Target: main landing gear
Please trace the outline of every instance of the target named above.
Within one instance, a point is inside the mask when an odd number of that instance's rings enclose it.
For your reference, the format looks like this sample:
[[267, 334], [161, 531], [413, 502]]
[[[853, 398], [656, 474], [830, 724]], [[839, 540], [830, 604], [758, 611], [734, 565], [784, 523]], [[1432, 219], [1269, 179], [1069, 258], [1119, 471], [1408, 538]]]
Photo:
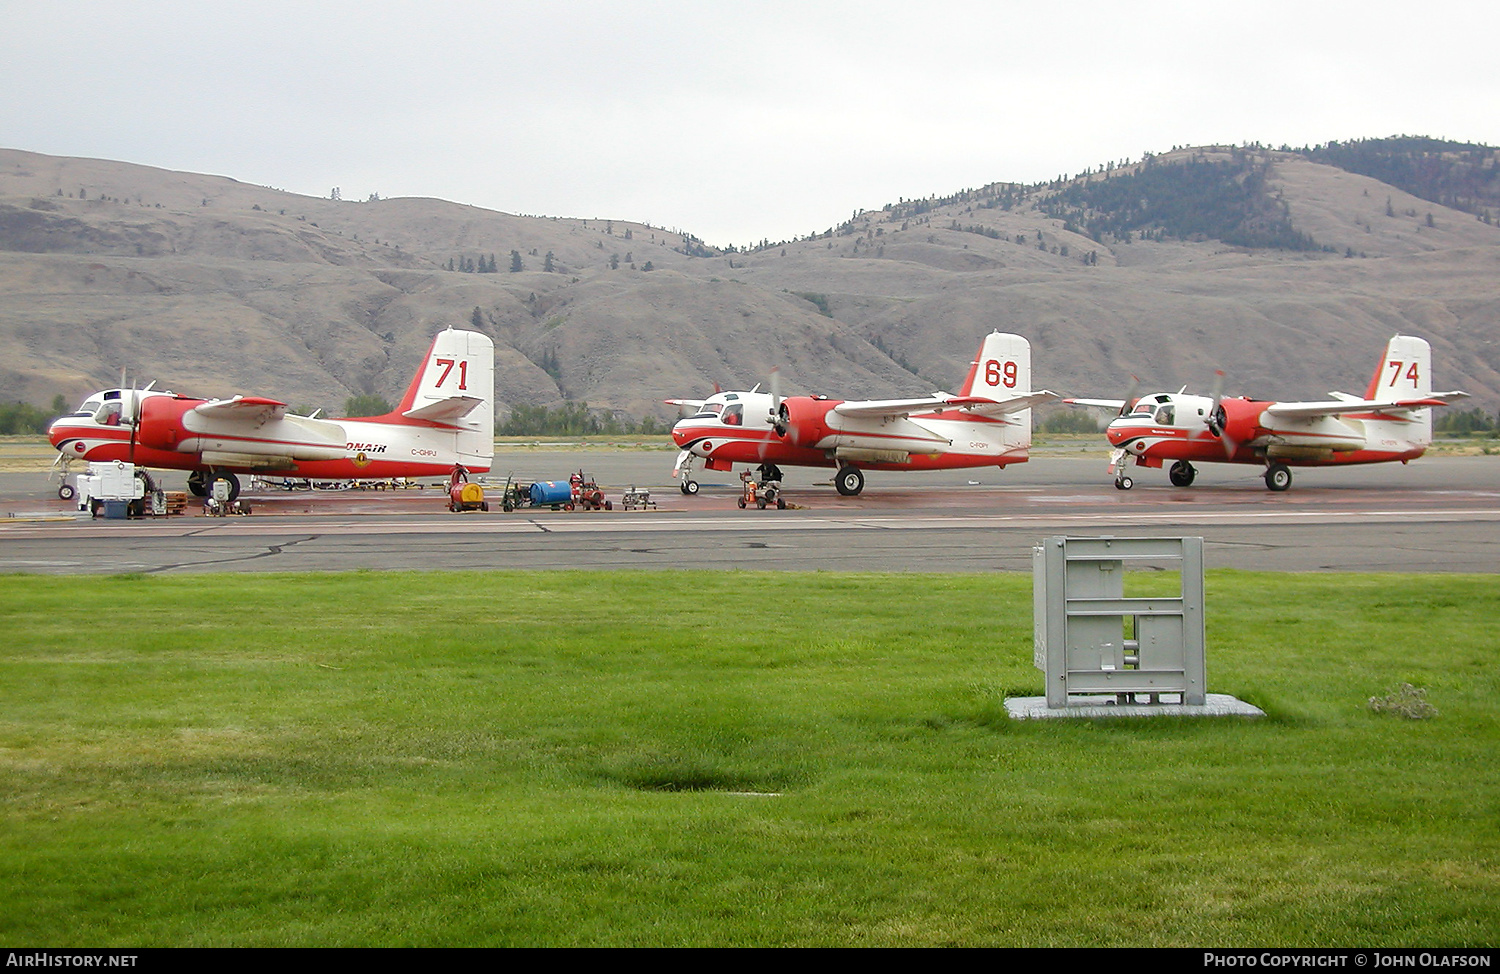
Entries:
[[188, 489], [193, 496], [201, 498], [211, 496], [213, 480], [224, 480], [229, 486], [229, 500], [237, 500], [242, 486], [234, 473], [226, 471], [212, 471], [194, 470], [188, 475], [187, 482]]
[[1188, 487], [1193, 483], [1196, 475], [1196, 469], [1187, 460], [1179, 460], [1174, 463], [1169, 470], [1169, 479], [1173, 486]]
[[864, 476], [858, 468], [851, 466], [843, 466], [838, 472], [835, 478], [835, 485], [839, 494], [845, 496], [856, 496], [861, 493], [864, 485]]
[[1269, 490], [1279, 492], [1285, 491], [1291, 486], [1292, 476], [1290, 469], [1284, 464], [1276, 462], [1269, 465], [1264, 476], [1265, 484]]

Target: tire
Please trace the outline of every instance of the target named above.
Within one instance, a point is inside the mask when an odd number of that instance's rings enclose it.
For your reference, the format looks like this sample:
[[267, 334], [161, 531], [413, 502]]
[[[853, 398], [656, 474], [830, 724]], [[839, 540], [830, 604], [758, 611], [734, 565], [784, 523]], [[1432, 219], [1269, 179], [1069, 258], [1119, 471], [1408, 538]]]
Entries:
[[489, 505], [487, 501], [480, 503], [480, 508], [481, 512], [487, 513], [489, 510]]
[[1115, 481], [1115, 486], [1118, 490], [1127, 491], [1133, 488], [1133, 479], [1128, 476], [1120, 476]]
[[1291, 486], [1292, 476], [1290, 469], [1286, 465], [1279, 463], [1274, 463], [1268, 467], [1264, 477], [1267, 488], [1272, 491], [1279, 492], [1285, 491]]
[[745, 509], [747, 505], [745, 500], [742, 496], [737, 502], [740, 509]]
[[782, 510], [786, 509], [787, 505], [785, 500], [779, 497], [776, 502], [776, 506], [778, 510]]
[[700, 487], [697, 481], [691, 480], [685, 480], [682, 484], [680, 489], [684, 495], [694, 495], [698, 494]]
[[58, 488], [58, 495], [61, 500], [68, 501], [73, 500], [76, 496], [76, 490], [72, 485], [65, 483]]
[[864, 485], [864, 476], [858, 468], [852, 467], [843, 467], [839, 471], [835, 479], [836, 488], [839, 494], [845, 496], [856, 496], [861, 493]]
[[1169, 471], [1169, 480], [1175, 487], [1188, 487], [1195, 481], [1196, 471], [1192, 464], [1184, 460], [1179, 460], [1173, 464]]
[[764, 498], [759, 498], [756, 503], [757, 503], [757, 509], [764, 510], [768, 504]]

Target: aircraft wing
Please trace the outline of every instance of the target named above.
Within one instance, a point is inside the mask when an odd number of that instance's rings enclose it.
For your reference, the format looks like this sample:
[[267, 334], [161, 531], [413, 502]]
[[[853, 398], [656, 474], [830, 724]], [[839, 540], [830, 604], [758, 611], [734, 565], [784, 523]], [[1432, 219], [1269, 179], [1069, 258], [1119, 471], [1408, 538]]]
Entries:
[[193, 408], [192, 412], [211, 419], [239, 422], [257, 426], [265, 423], [282, 419], [285, 415], [288, 408], [286, 404], [269, 398], [237, 396], [228, 400], [212, 400], [201, 404]]
[[406, 411], [402, 415], [407, 418], [440, 423], [452, 424], [467, 415], [482, 404], [483, 400], [475, 397], [463, 396], [452, 396]]
[[1279, 418], [1313, 418], [1355, 412], [1405, 412], [1415, 409], [1444, 405], [1469, 396], [1465, 392], [1454, 391], [1442, 393], [1433, 393], [1426, 397], [1385, 402], [1342, 396], [1334, 400], [1317, 402], [1284, 402], [1272, 404], [1264, 412]]
[[1056, 394], [1045, 390], [1026, 395], [1000, 400], [979, 397], [955, 396], [943, 394], [917, 399], [844, 402], [833, 407], [832, 411], [846, 417], [901, 418], [914, 413], [945, 409], [959, 409], [980, 414], [992, 414], [1017, 412], [1043, 402], [1058, 398]]
[[1090, 399], [1086, 398], [1065, 398], [1061, 402], [1071, 405], [1078, 405], [1106, 409], [1117, 412], [1125, 407], [1125, 400]]

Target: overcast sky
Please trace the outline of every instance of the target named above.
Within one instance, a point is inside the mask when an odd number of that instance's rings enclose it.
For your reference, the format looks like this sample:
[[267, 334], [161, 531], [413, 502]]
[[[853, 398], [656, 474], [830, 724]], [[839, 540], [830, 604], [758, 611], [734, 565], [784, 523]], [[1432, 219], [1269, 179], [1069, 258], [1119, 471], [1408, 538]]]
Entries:
[[690, 232], [718, 246], [801, 236], [842, 222], [855, 210], [1002, 181], [1031, 182], [1182, 145], [1254, 142], [1296, 145], [1414, 133], [1500, 146], [1500, 5], [1491, 0], [1174, 2], [1064, 2], [653, 0], [487, 2], [123, 0], [119, 2], [0, 0], [0, 145], [51, 154], [103, 158], [226, 176], [315, 196], [431, 196], [515, 213], [638, 220]]

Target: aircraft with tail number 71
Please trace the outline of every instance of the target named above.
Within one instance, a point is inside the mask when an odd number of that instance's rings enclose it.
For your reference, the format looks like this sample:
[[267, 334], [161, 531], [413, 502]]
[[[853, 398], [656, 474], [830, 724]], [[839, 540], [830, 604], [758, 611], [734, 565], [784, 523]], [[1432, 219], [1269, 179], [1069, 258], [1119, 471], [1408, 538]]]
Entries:
[[[114, 389], [94, 393], [73, 413], [55, 420], [47, 434], [63, 461], [126, 461], [140, 468], [187, 470], [189, 491], [201, 497], [211, 493], [213, 480], [225, 480], [232, 500], [241, 490], [236, 473], [254, 473], [323, 480], [373, 480], [448, 475], [457, 463], [471, 472], [489, 471], [493, 456], [493, 341], [478, 332], [447, 329], [436, 336], [397, 408], [386, 415], [332, 420], [292, 415], [286, 404], [271, 398], [242, 396], [208, 401], [150, 389]], [[69, 498], [71, 489], [65, 478], [60, 494]]]
[[841, 495], [856, 496], [864, 489], [864, 470], [936, 470], [998, 466], [1027, 461], [1031, 442], [1030, 406], [1058, 398], [1052, 391], [1031, 391], [1030, 342], [1018, 335], [995, 332], [985, 338], [958, 394], [941, 393], [913, 399], [849, 401], [814, 395], [781, 397], [774, 371], [771, 391], [719, 392], [704, 400], [667, 399], [666, 404], [694, 407], [696, 413], [675, 423], [671, 437], [681, 449], [674, 472], [685, 495], [698, 493], [691, 469], [698, 460], [709, 470], [728, 471], [737, 463], [761, 467], [764, 480], [780, 480], [779, 465], [836, 468], [834, 484]]
[[1233, 463], [1263, 466], [1265, 485], [1272, 491], [1286, 491], [1292, 483], [1291, 466], [1333, 466], [1398, 461], [1404, 463], [1421, 456], [1432, 441], [1431, 409], [1468, 396], [1463, 392], [1432, 392], [1430, 344], [1419, 337], [1396, 335], [1389, 342], [1363, 397], [1335, 391], [1327, 401], [1287, 402], [1186, 394], [1186, 387], [1175, 393], [1155, 393], [1125, 400], [1065, 399], [1067, 403], [1116, 410], [1119, 415], [1107, 427], [1106, 436], [1113, 448], [1109, 468], [1118, 489], [1130, 490], [1134, 482], [1125, 467], [1132, 458], [1137, 466], [1160, 468], [1170, 460], [1169, 479], [1174, 486], [1189, 487], [1196, 477], [1195, 463]]

